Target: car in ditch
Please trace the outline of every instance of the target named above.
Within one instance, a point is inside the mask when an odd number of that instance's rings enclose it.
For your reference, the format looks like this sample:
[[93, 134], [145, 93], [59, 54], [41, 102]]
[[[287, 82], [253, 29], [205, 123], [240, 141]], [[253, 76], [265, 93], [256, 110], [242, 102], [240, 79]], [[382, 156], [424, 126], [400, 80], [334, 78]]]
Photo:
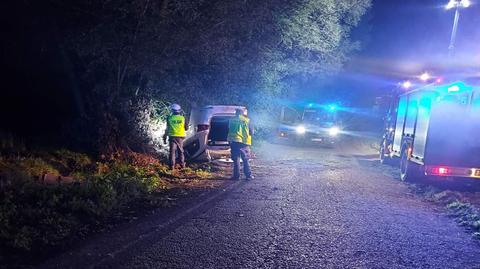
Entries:
[[211, 105], [192, 109], [190, 116], [189, 124], [190, 128], [184, 143], [185, 156], [188, 160], [203, 161], [211, 161], [217, 159], [230, 158], [230, 148], [227, 140], [228, 132], [228, 124], [230, 119], [235, 116], [235, 111], [238, 109], [246, 109], [245, 107], [232, 105]]

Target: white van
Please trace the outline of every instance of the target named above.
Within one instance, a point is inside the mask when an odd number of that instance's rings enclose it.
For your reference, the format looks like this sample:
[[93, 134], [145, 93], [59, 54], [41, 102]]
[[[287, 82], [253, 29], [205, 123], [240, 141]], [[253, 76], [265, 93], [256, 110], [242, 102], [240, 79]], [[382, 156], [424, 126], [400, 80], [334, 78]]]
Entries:
[[184, 145], [186, 159], [200, 161], [210, 161], [215, 159], [226, 158], [230, 158], [230, 148], [227, 140], [228, 132], [228, 120], [235, 116], [236, 109], [246, 109], [242, 106], [212, 105], [193, 109], [190, 114], [189, 129]]

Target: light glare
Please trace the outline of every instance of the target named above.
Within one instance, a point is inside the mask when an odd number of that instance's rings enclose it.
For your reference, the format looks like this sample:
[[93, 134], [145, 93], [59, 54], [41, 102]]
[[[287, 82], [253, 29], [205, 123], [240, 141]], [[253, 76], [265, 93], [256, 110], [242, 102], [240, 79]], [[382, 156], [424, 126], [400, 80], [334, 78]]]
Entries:
[[448, 10], [451, 9], [455, 7], [457, 3], [456, 0], [450, 0], [446, 6], [444, 7]]
[[461, 3], [461, 4], [464, 8], [468, 8], [471, 4], [472, 3], [468, 0], [462, 0]]
[[444, 167], [439, 167], [438, 169], [438, 173], [442, 175], [447, 174], [449, 173], [449, 169]]
[[450, 0], [446, 6], [445, 5], [445, 9], [449, 10], [451, 9], [460, 7], [467, 8], [471, 6], [471, 1], [469, 0]]
[[421, 74], [419, 78], [421, 79], [419, 80], [425, 81], [429, 80], [431, 78], [429, 73], [425, 72], [426, 73]]
[[338, 127], [334, 126], [335, 127], [331, 127], [329, 130], [329, 135], [332, 136], [337, 136], [339, 134], [340, 130]]
[[402, 87], [406, 89], [409, 89], [412, 85], [410, 81], [406, 81], [402, 83]]
[[460, 87], [456, 85], [452, 86], [448, 88], [448, 92], [456, 92], [460, 91]]
[[306, 132], [306, 128], [303, 126], [301, 125], [296, 127], [296, 132], [299, 134], [305, 134]]

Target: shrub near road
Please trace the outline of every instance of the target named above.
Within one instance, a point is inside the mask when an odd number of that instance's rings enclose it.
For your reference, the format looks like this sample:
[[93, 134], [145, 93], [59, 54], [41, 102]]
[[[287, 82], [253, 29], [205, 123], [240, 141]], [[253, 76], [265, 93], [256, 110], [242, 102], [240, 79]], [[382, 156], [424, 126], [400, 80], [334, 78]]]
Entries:
[[411, 185], [414, 191], [422, 195], [428, 200], [446, 207], [449, 213], [460, 225], [464, 227], [470, 232], [471, 232], [473, 237], [480, 239], [480, 186], [477, 181], [473, 185], [468, 185], [461, 181], [457, 182], [450, 182], [450, 185], [445, 186], [445, 182], [443, 185], [438, 182], [430, 182], [430, 185], [424, 184]]
[[185, 169], [173, 176], [166, 166], [151, 156], [135, 153], [119, 154], [109, 161], [94, 162], [86, 155], [63, 150], [50, 153], [41, 152], [28, 157], [1, 157], [0, 162], [0, 243], [2, 264], [5, 259], [32, 253], [43, 253], [51, 247], [62, 245], [70, 239], [81, 237], [101, 227], [113, 213], [119, 214], [133, 204], [143, 207], [154, 207], [166, 205], [168, 200], [164, 199], [168, 189], [181, 186], [177, 179], [183, 178], [198, 179], [211, 177], [209, 171]]

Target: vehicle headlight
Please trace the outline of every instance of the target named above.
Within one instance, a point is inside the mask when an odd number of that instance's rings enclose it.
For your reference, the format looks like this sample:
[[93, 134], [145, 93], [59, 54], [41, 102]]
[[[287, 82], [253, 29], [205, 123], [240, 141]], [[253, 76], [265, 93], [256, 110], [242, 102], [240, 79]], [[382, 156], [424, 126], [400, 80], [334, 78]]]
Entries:
[[306, 132], [306, 128], [304, 126], [300, 125], [301, 126], [297, 126], [296, 129], [295, 128], [297, 134], [305, 134]]
[[332, 136], [337, 136], [339, 134], [340, 130], [338, 127], [334, 126], [335, 127], [331, 127], [328, 131], [329, 135]]

